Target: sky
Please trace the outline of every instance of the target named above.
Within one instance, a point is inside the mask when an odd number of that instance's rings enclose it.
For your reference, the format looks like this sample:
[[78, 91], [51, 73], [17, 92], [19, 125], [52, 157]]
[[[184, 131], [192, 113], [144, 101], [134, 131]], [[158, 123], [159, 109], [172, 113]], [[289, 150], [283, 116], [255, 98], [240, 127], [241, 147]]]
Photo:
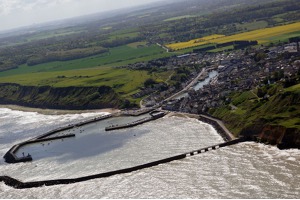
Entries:
[[155, 2], [160, 0], [0, 0], [0, 31], [25, 26], [67, 18], [95, 13], [112, 10], [129, 7]]

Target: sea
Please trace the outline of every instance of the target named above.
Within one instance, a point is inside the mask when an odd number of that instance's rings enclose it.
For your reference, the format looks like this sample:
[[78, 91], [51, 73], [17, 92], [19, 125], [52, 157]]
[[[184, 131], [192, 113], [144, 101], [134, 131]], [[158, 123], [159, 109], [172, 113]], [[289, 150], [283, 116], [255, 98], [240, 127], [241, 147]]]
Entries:
[[[33, 158], [33, 162], [13, 164], [7, 164], [2, 157], [15, 144], [25, 141], [54, 129], [108, 114], [99, 112], [76, 114], [46, 115], [35, 112], [25, 112], [0, 107], [0, 176], [10, 176], [23, 182], [47, 180], [62, 178], [73, 178], [101, 173], [133, 166], [173, 156], [223, 142], [222, 138], [213, 127], [196, 119], [183, 116], [167, 116], [161, 119], [131, 128], [107, 132], [103, 129], [107, 126], [128, 123], [148, 116], [113, 118], [63, 132], [57, 135], [76, 134], [75, 138], [39, 143], [23, 147], [17, 152], [18, 156], [30, 154]], [[0, 198], [126, 198], [172, 198], [176, 199], [189, 198], [285, 198], [300, 198], [300, 153], [299, 149], [280, 150], [276, 147], [252, 142], [246, 142], [164, 164], [130, 173], [66, 185], [46, 186], [38, 188], [24, 189], [14, 189], [0, 182]]]

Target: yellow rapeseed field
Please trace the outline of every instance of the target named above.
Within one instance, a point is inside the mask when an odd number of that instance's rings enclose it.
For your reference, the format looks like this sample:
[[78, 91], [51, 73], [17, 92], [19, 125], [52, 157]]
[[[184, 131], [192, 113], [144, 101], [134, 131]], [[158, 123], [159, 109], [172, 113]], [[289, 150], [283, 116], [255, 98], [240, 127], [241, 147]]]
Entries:
[[192, 40], [187, 42], [176, 43], [167, 45], [165, 46], [173, 50], [178, 50], [192, 47], [204, 45], [209, 44], [220, 44], [228, 42], [246, 40], [250, 41], [251, 40], [255, 40], [259, 42], [260, 44], [263, 43], [270, 42], [272, 37], [280, 36], [281, 35], [298, 31], [300, 31], [300, 22], [296, 23], [268, 28], [261, 29], [243, 33], [233, 35], [229, 36], [219, 35], [213, 35], [197, 39]]
[[171, 49], [174, 50], [178, 50], [191, 47], [198, 46], [199, 46], [210, 43], [211, 40], [219, 38], [225, 37], [225, 35], [219, 35], [216, 34], [208, 36], [205, 37], [192, 40], [191, 40], [187, 42], [174, 43], [172, 44], [166, 45], [166, 47]]

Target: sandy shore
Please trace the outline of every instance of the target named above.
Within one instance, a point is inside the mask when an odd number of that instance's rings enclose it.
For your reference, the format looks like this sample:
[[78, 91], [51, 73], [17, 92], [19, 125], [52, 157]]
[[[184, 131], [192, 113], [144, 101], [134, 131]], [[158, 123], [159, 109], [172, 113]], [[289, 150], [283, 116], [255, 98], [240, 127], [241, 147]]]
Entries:
[[104, 109], [86, 110], [62, 110], [48, 109], [34, 108], [26, 107], [15, 105], [0, 105], [0, 108], [8, 108], [8, 109], [21, 111], [28, 112], [36, 112], [41, 114], [50, 115], [56, 115], [71, 114], [90, 113], [106, 112], [111, 114], [119, 112], [121, 110], [110, 108]]

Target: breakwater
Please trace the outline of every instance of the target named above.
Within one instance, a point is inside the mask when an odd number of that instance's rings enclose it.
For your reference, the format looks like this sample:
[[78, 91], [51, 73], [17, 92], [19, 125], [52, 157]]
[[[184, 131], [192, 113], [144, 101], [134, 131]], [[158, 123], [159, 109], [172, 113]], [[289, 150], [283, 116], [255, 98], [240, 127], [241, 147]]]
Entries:
[[143, 108], [145, 109], [133, 110], [125, 110], [121, 112], [121, 115], [128, 116], [139, 116], [150, 112], [155, 110], [155, 108]]
[[6, 176], [0, 176], [0, 181], [11, 187], [13, 187], [17, 189], [22, 189], [39, 187], [48, 186], [77, 183], [94, 179], [103, 178], [119, 174], [129, 173], [143, 169], [152, 167], [156, 166], [160, 164], [168, 163], [176, 160], [180, 160], [189, 157], [193, 156], [214, 150], [224, 147], [240, 143], [246, 141], [244, 138], [240, 138], [233, 140], [223, 143], [196, 150], [178, 155], [171, 157], [140, 165], [123, 169], [107, 172], [88, 176], [71, 179], [62, 179], [50, 180], [31, 182], [22, 182], [16, 179]]
[[71, 129], [85, 125], [113, 117], [113, 115], [106, 115], [104, 116], [98, 117], [71, 125], [71, 124], [65, 127], [61, 127], [50, 131], [46, 133], [29, 140], [15, 145], [5, 154], [3, 158], [4, 158], [7, 163], [12, 163], [27, 162], [32, 161], [32, 156], [30, 155], [25, 156], [21, 157], [16, 156], [16, 152], [22, 147], [27, 145], [44, 141], [48, 141], [66, 138], [75, 137], [75, 135], [73, 134], [63, 135], [65, 136], [49, 137], [59, 132]]
[[161, 118], [167, 114], [164, 112], [158, 112], [157, 114], [151, 113], [151, 117], [147, 117], [133, 122], [121, 125], [113, 125], [105, 128], [105, 131], [109, 131], [121, 129], [133, 127], [147, 122], [155, 120]]

